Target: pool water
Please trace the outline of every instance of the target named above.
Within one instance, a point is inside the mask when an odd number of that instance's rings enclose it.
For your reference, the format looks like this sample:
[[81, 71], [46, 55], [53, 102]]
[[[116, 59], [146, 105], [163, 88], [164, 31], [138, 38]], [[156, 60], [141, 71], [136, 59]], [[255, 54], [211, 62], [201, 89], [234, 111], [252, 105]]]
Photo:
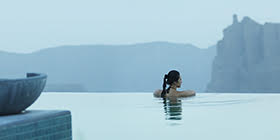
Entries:
[[280, 137], [280, 114], [278, 110], [280, 106], [280, 94], [232, 94], [226, 93], [222, 94], [214, 93], [198, 93], [193, 97], [179, 99], [165, 100], [153, 97], [152, 93], [48, 93], [44, 92], [39, 98], [29, 109], [45, 109], [49, 110], [56, 109], [67, 109], [71, 111], [72, 115], [73, 140], [92, 140], [96, 139], [105, 140], [136, 140], [157, 139], [161, 140], [180, 139], [207, 140], [205, 139], [222, 140], [278, 140]]

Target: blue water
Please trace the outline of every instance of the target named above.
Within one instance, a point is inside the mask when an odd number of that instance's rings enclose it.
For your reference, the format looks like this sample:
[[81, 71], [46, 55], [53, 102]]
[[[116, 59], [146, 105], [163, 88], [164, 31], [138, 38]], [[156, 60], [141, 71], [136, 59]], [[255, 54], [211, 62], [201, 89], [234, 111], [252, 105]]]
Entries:
[[35, 103], [28, 109], [66, 109], [71, 110], [72, 114], [73, 140], [91, 140], [95, 139], [110, 140], [114, 139], [127, 140], [144, 140], [148, 139], [171, 140], [183, 139], [202, 140], [266, 140], [278, 140], [280, 137], [280, 115], [279, 111], [280, 103], [280, 94], [235, 94], [199, 93], [194, 97], [172, 100], [165, 100], [158, 98], [154, 98], [151, 93], [43, 93]]

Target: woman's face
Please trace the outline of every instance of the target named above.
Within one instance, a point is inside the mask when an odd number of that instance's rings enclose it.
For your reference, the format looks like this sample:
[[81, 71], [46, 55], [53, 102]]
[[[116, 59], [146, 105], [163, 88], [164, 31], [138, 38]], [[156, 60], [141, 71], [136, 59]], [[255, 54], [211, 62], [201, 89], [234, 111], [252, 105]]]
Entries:
[[175, 81], [174, 83], [177, 88], [180, 88], [182, 83], [181, 75], [176, 83]]

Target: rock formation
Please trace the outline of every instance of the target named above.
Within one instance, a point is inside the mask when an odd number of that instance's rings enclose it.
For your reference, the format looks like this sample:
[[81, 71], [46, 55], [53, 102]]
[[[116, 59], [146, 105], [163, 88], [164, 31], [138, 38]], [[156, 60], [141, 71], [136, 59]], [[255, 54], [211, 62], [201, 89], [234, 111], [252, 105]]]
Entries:
[[212, 65], [211, 81], [207, 86], [206, 92], [244, 92], [248, 93], [249, 92], [253, 93], [260, 92], [276, 92], [280, 93], [280, 31], [280, 24], [270, 23], [260, 24], [254, 21], [248, 17], [244, 17], [240, 23], [235, 14], [233, 17], [233, 24], [225, 29], [223, 32], [224, 36], [222, 40], [218, 41], [216, 50], [217, 52]]

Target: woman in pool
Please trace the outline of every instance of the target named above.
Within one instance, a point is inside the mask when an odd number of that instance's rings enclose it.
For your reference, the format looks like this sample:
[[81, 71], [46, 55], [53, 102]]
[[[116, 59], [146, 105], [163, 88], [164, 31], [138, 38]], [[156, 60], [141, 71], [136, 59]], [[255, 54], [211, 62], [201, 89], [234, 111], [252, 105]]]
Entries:
[[[194, 96], [196, 94], [195, 91], [191, 90], [179, 91], [177, 91], [177, 88], [180, 88], [182, 83], [182, 80], [179, 72], [175, 70], [171, 70], [167, 75], [165, 74], [163, 81], [163, 90], [157, 90], [154, 92], [154, 96], [157, 97], [183, 97]], [[166, 85], [170, 85], [169, 86], [166, 90]]]

